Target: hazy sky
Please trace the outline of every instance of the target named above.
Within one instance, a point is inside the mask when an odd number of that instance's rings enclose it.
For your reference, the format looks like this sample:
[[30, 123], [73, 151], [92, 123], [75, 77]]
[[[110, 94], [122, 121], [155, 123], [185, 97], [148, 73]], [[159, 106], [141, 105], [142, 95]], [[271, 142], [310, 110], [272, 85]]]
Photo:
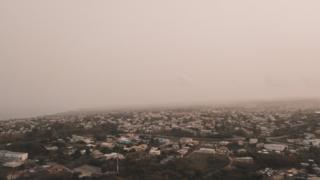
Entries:
[[27, 116], [83, 108], [106, 107], [118, 107], [132, 105], [154, 105], [209, 102], [297, 97], [319, 97], [320, 83], [320, 0], [264, 0], [101, 0], [0, 0], [0, 118]]

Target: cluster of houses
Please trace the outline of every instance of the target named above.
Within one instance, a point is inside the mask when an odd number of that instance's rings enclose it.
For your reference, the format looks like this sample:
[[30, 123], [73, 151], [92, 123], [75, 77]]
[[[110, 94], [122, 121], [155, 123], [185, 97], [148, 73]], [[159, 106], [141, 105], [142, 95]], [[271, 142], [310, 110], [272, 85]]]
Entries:
[[[223, 156], [229, 159], [228, 167], [235, 167], [239, 165], [252, 165], [256, 163], [254, 156], [275, 154], [287, 156], [291, 154], [299, 154], [312, 147], [320, 148], [320, 113], [313, 113], [312, 123], [310, 123], [307, 114], [301, 113], [297, 114], [293, 111], [259, 111], [220, 109], [204, 109], [200, 110], [182, 110], [142, 111], [122, 113], [103, 113], [91, 115], [58, 115], [22, 120], [0, 122], [0, 136], [5, 137], [9, 135], [30, 133], [35, 128], [51, 131], [51, 124], [58, 122], [60, 123], [67, 122], [73, 124], [75, 128], [87, 130], [101, 126], [106, 123], [117, 125], [118, 134], [105, 134], [103, 139], [79, 133], [42, 143], [43, 147], [50, 155], [45, 165], [33, 167], [27, 171], [23, 170], [10, 174], [10, 178], [22, 176], [28, 173], [43, 170], [50, 172], [60, 171], [78, 174], [79, 178], [110, 174], [119, 174], [121, 170], [121, 162], [126, 161], [131, 154], [139, 154], [139, 159], [157, 158], [160, 164], [164, 165], [177, 159], [190, 157], [195, 154], [201, 154], [211, 156]], [[302, 174], [312, 168], [315, 176], [320, 175], [320, 169], [314, 159], [309, 159], [301, 162], [299, 167], [283, 170], [272, 169], [271, 167], [259, 170], [259, 173], [265, 176], [293, 176]], [[28, 152], [16, 152], [5, 150], [0, 150], [0, 161], [3, 167], [11, 168], [21, 167], [29, 161], [37, 162], [37, 156], [28, 159]], [[115, 167], [110, 170], [104, 170], [100, 167], [90, 164], [79, 164], [73, 167], [55, 162], [52, 158], [61, 154], [66, 157], [84, 157], [105, 162], [114, 162]], [[304, 128], [304, 133], [277, 135], [273, 134], [276, 130], [295, 128]], [[220, 136], [228, 132], [230, 136]]]

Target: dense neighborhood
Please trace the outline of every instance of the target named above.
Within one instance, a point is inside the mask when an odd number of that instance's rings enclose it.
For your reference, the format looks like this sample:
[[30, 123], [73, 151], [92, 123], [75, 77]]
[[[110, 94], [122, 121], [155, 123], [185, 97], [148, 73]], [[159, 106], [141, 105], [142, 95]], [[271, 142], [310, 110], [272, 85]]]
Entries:
[[313, 180], [320, 179], [320, 113], [318, 106], [302, 103], [295, 104], [291, 103], [266, 103], [268, 104], [207, 107], [195, 107], [168, 109], [133, 110], [121, 111], [109, 111], [71, 112], [25, 119], [6, 120], [0, 122], [0, 158], [1, 166], [0, 171], [1, 179], [146, 179], [308, 179]]

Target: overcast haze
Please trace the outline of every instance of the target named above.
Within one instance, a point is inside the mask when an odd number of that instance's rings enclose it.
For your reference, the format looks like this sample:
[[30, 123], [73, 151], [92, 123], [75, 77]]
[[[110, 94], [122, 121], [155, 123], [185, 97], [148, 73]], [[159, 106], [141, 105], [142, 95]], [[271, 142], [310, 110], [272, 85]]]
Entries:
[[107, 108], [140, 105], [153, 105], [207, 103], [230, 101], [263, 99], [319, 97], [320, 83], [320, 2], [316, 0], [270, 0], [266, 1], [252, 0], [199, 0], [97, 0], [93, 1], [83, 0], [0, 0], [0, 119], [36, 115], [85, 108], [103, 107]]

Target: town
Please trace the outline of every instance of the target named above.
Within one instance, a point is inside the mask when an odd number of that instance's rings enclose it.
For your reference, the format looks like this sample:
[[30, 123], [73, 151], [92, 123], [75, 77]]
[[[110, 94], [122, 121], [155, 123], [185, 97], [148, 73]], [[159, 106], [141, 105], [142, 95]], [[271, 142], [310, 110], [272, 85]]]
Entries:
[[117, 179], [253, 179], [299, 179], [313, 180], [320, 179], [320, 112], [319, 105], [288, 102], [290, 103], [273, 103], [207, 107], [188, 107], [184, 108], [111, 111], [71, 112], [31, 118], [0, 121], [0, 179]]

